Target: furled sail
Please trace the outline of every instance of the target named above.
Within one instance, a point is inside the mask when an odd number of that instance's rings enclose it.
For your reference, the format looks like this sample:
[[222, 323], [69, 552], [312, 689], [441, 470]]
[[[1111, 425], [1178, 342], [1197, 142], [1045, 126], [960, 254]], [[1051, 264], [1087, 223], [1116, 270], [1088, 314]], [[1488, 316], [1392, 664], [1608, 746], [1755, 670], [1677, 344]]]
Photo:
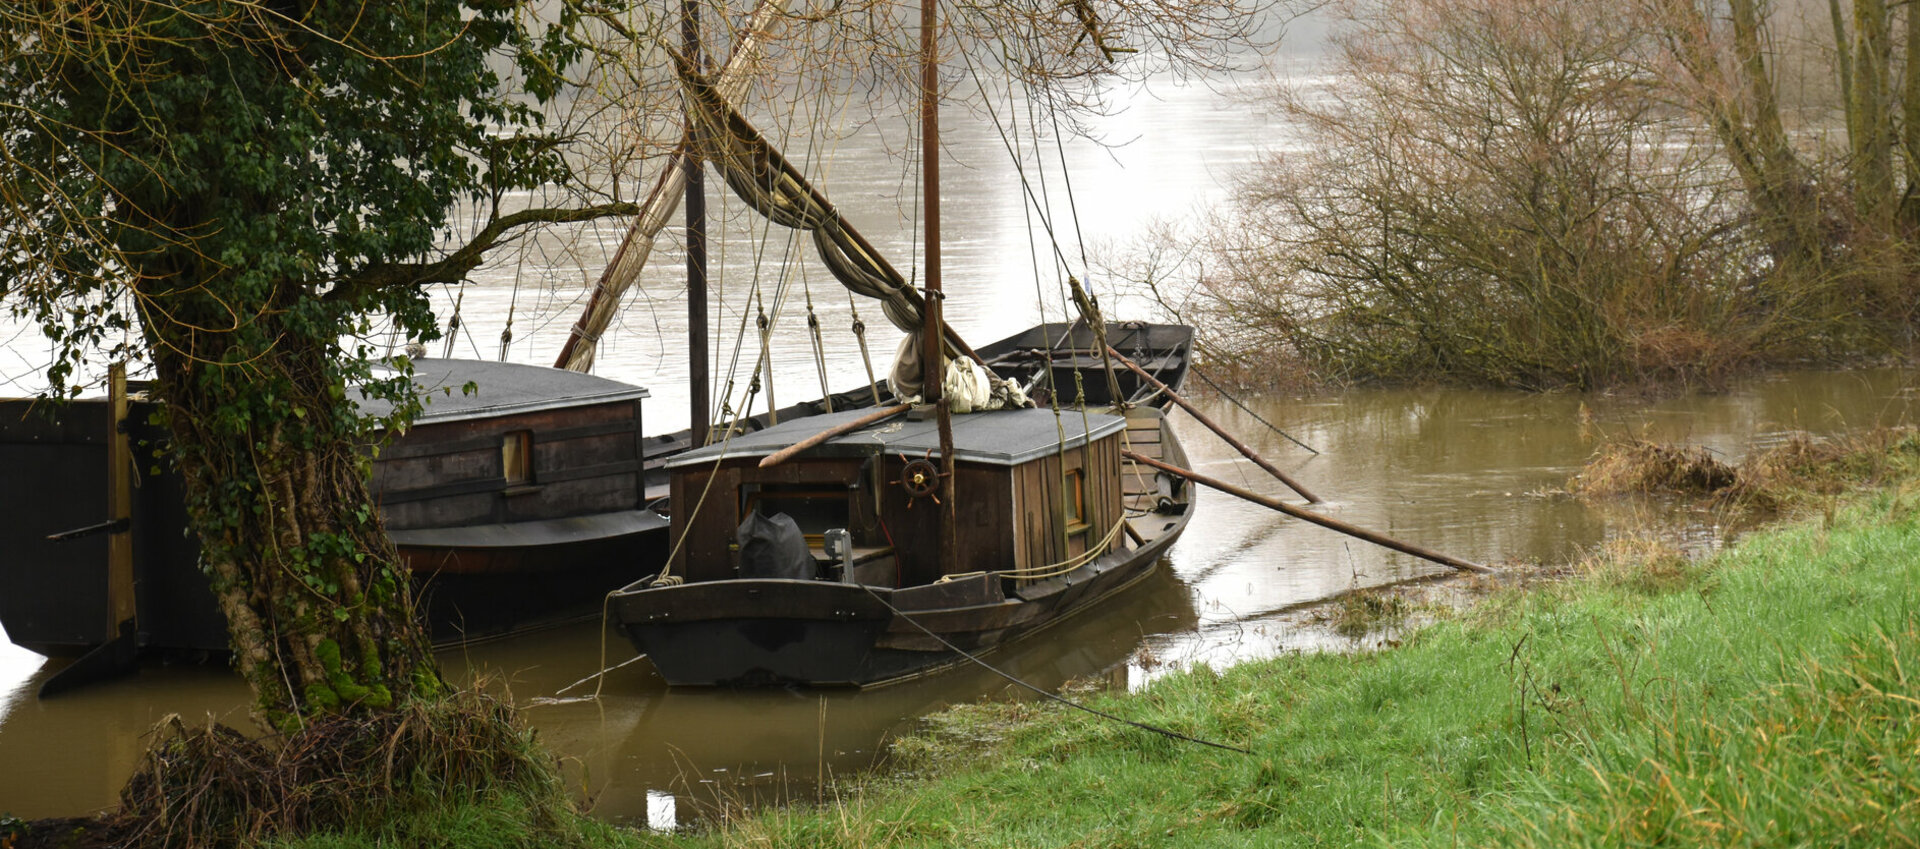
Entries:
[[[597, 281], [587, 306], [563, 346], [554, 367], [580, 372], [591, 371], [598, 341], [618, 311], [623, 294], [637, 281], [657, 238], [678, 207], [686, 185], [686, 159], [683, 152], [675, 152], [662, 167], [640, 213], [623, 238], [622, 243]], [[762, 42], [770, 36], [784, 9], [785, 0], [761, 0], [741, 34], [733, 53], [714, 83], [735, 96], [745, 91]]]
[[911, 333], [921, 329], [923, 297], [856, 231], [842, 221], [836, 208], [726, 100], [714, 83], [683, 64], [679, 69], [689, 93], [701, 155], [713, 163], [733, 192], [756, 211], [782, 226], [810, 232], [821, 258], [833, 276], [851, 291], [879, 301], [892, 325]]

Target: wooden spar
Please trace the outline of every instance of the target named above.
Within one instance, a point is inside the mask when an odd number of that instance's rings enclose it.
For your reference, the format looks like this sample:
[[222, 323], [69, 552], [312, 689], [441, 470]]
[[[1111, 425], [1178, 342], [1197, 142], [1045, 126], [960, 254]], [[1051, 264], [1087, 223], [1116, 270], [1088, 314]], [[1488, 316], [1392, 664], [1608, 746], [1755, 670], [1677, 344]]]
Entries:
[[1166, 396], [1245, 457], [1256, 464], [1311, 503], [1321, 503], [1321, 499], [1274, 466], [1193, 406], [1185, 399], [1115, 349], [1107, 345], [1106, 350], [1116, 360]]
[[1129, 450], [1123, 450], [1120, 454], [1128, 459], [1189, 480], [1323, 527], [1417, 557], [1461, 570], [1485, 574], [1497, 572], [1489, 567], [1417, 546], [1282, 502], [1198, 473], [1162, 462]]
[[109, 415], [107, 439], [107, 522], [47, 537], [51, 540], [69, 539], [100, 532], [107, 533], [105, 640], [43, 682], [37, 692], [40, 698], [49, 698], [89, 683], [123, 675], [133, 670], [139, 654], [137, 612], [138, 606], [131, 524], [133, 465], [130, 440], [123, 427], [129, 414], [125, 363], [114, 363], [109, 370]]
[[[111, 413], [108, 437], [108, 467], [106, 476], [109, 490], [108, 516], [111, 521], [118, 523], [130, 522], [132, 511], [132, 491], [133, 457], [124, 425], [129, 414], [129, 405], [125, 362], [116, 362], [110, 366], [109, 383]], [[133, 539], [129, 526], [123, 525], [108, 537], [108, 577], [109, 633], [115, 636], [136, 627], [137, 611], [133, 556]]]
[[[709, 418], [710, 400], [706, 202], [704, 187], [704, 170], [693, 116], [689, 113], [686, 118], [690, 141], [684, 155], [686, 254], [688, 296], [687, 303], [689, 358], [689, 401], [691, 448], [700, 448], [706, 444], [711, 430]], [[698, 0], [681, 0], [683, 53], [696, 68], [704, 65]]]
[[[583, 373], [591, 370], [598, 341], [610, 323], [626, 290], [636, 281], [653, 248], [655, 240], [679, 206], [686, 188], [688, 150], [684, 147], [664, 162], [641, 210], [596, 283], [588, 303], [561, 350], [554, 367]], [[743, 30], [731, 56], [714, 81], [717, 89], [726, 98], [735, 99], [746, 91], [749, 67], [756, 61], [760, 46], [782, 16], [785, 0], [762, 0]]]
[[920, 34], [921, 44], [921, 106], [924, 242], [923, 269], [926, 291], [923, 308], [922, 399], [935, 406], [941, 461], [939, 525], [939, 565], [943, 574], [955, 574], [965, 569], [958, 561], [957, 504], [950, 400], [944, 396], [943, 386], [945, 371], [943, 305], [940, 246], [939, 139], [938, 123], [937, 0], [921, 0]]
[[840, 435], [878, 422], [887, 418], [904, 412], [911, 408], [907, 405], [897, 405], [873, 411], [859, 418], [824, 430], [764, 458], [759, 462], [758, 467], [765, 468], [775, 466], [802, 452]]
[[936, 0], [922, 0], [920, 23], [921, 72], [920, 113], [923, 184], [923, 278], [926, 292], [922, 309], [922, 400], [935, 405], [941, 400], [944, 374], [944, 350], [940, 342], [944, 331], [941, 306], [942, 294], [940, 242], [937, 92], [937, 66], [935, 61], [937, 17]]

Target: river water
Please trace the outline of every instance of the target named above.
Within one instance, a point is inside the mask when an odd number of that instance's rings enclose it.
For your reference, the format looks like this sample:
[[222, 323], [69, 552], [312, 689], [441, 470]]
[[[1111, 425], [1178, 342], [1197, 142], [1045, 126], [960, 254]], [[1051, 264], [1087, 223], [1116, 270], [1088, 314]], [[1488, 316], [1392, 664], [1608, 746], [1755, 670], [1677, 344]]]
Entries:
[[[1801, 430], [1819, 433], [1911, 420], [1915, 374], [1881, 371], [1786, 374], [1742, 381], [1721, 394], [1655, 400], [1595, 395], [1532, 395], [1452, 389], [1365, 389], [1304, 398], [1246, 397], [1251, 413], [1218, 398], [1205, 409], [1324, 498], [1324, 513], [1458, 556], [1518, 568], [1565, 563], [1609, 536], [1651, 521], [1713, 543], [1712, 515], [1587, 504], [1557, 494], [1604, 433], [1703, 443], [1732, 458]], [[616, 636], [592, 623], [450, 651], [440, 658], [451, 676], [485, 678], [519, 704], [599, 816], [668, 829], [724, 805], [816, 798], [822, 785], [879, 764], [890, 738], [913, 730], [922, 715], [954, 701], [1015, 696], [1016, 688], [987, 670], [963, 670], [875, 691], [672, 691]], [[1088, 615], [993, 658], [1004, 671], [1048, 689], [1078, 678], [1129, 688], [1181, 666], [1357, 645], [1316, 621], [1315, 605], [1354, 589], [1445, 580], [1446, 571], [1206, 490], [1162, 573]], [[1114, 147], [1075, 143], [1026, 161], [1063, 253], [1084, 277], [1079, 251], [1138, 239], [1156, 218], [1177, 219], [1222, 203], [1225, 177], [1288, 138], [1234, 95], [1253, 85], [1161, 86], [1131, 95], [1132, 109], [1099, 125]], [[167, 715], [245, 723], [245, 688], [220, 666], [150, 666], [136, 676], [42, 703], [33, 694], [54, 664], [0, 642], [0, 812], [29, 817], [86, 813], [112, 805], [153, 724]], [[966, 338], [982, 343], [1063, 312], [1045, 241], [992, 124], [977, 120], [952, 129], [946, 189], [948, 316]], [[755, 292], [771, 307], [785, 278], [788, 303], [773, 347], [775, 400], [784, 404], [818, 395], [819, 383], [804, 318], [809, 294], [820, 319], [829, 384], [840, 390], [866, 380], [847, 297], [818, 270], [782, 272], [775, 252], [758, 256], [744, 243], [723, 249], [715, 370], [734, 377], [738, 404], [757, 355], [750, 339], [734, 366], [734, 335]], [[511, 360], [550, 363], [617, 228], [532, 240], [459, 294], [435, 293], [447, 315], [457, 298], [463, 322], [452, 353], [493, 358], [512, 316]], [[664, 246], [599, 359], [598, 373], [650, 387], [649, 431], [683, 427], [686, 364], [677, 252]], [[832, 178], [823, 182], [844, 213], [903, 268], [915, 253], [911, 183], [890, 153], [901, 140], [871, 131], [841, 139], [810, 136]], [[1286, 491], [1183, 415], [1176, 418], [1185, 446], [1198, 470], [1280, 498]], [[45, 345], [20, 327], [0, 324], [0, 395], [31, 391]], [[872, 307], [864, 308], [876, 370], [885, 373], [895, 335]], [[1108, 314], [1124, 318], [1141, 306], [1110, 292]], [[1311, 455], [1263, 424], [1264, 419], [1323, 453]], [[735, 231], [751, 230], [732, 202], [722, 209]]]

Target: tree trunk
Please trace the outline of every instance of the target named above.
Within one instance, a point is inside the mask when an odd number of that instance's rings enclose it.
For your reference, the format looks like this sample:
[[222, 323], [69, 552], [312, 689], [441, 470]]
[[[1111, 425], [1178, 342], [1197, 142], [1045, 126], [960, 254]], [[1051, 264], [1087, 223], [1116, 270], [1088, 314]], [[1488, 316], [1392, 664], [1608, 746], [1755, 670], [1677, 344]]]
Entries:
[[409, 698], [442, 692], [424, 631], [413, 618], [411, 586], [369, 494], [370, 450], [326, 346], [284, 328], [298, 309], [274, 302], [234, 327], [209, 331], [209, 323], [184, 321], [188, 316], [226, 310], [195, 290], [175, 290], [145, 314], [162, 399], [205, 568], [229, 625], [236, 667], [256, 692], [258, 715], [273, 728], [290, 731], [310, 716], [389, 708]]
[[1920, 228], [1920, 196], [1915, 193], [1920, 184], [1920, 17], [1915, 14], [1913, 4], [1908, 3], [1903, 6], [1906, 37], [1905, 44], [1901, 139], [1902, 159], [1904, 164], [1905, 186], [1900, 205], [1901, 222], [1909, 229]]
[[1733, 119], [1718, 125], [1725, 145], [1743, 148], [1746, 154], [1735, 159], [1748, 165], [1739, 170], [1776, 260], [1788, 269], [1807, 269], [1819, 266], [1826, 256], [1826, 212], [1807, 165], [1785, 132], [1764, 39], [1766, 16], [1762, 0], [1731, 0], [1728, 6], [1737, 78], [1726, 92], [1731, 101], [1722, 107]]
[[1892, 169], [1894, 137], [1890, 97], [1891, 49], [1890, 18], [1885, 0], [1853, 0], [1855, 44], [1851, 64], [1853, 76], [1847, 108], [1853, 189], [1856, 209], [1868, 226], [1880, 233], [1889, 232], [1897, 200]]

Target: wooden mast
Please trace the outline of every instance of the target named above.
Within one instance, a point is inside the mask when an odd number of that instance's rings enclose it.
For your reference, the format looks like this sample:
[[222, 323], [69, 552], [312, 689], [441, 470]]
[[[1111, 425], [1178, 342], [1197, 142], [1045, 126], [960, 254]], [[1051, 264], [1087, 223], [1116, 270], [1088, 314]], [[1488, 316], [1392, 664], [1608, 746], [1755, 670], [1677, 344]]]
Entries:
[[[693, 105], [688, 101], [686, 119], [690, 135], [684, 159], [685, 177], [684, 215], [686, 228], [687, 304], [689, 346], [690, 432], [692, 449], [705, 446], [711, 429], [709, 419], [710, 401], [707, 243], [706, 232], [706, 201], [704, 193], [704, 169], [698, 134], [691, 129], [698, 125], [691, 112]], [[698, 0], [681, 0], [683, 49], [689, 65], [704, 71]]]
[[926, 294], [923, 311], [922, 352], [922, 400], [935, 405], [941, 456], [941, 492], [939, 516], [939, 564], [943, 575], [964, 571], [964, 565], [957, 562], [957, 523], [952, 425], [949, 399], [944, 398], [943, 298], [940, 259], [939, 134], [938, 123], [937, 0], [922, 0], [920, 24], [921, 54], [921, 96], [920, 109], [923, 163], [924, 274]]
[[920, 22], [921, 74], [920, 111], [923, 163], [922, 173], [924, 242], [923, 249], [923, 273], [926, 296], [923, 309], [922, 354], [923, 370], [922, 397], [929, 405], [941, 402], [944, 371], [942, 337], [942, 290], [940, 244], [937, 75], [936, 54], [937, 0], [922, 0]]

